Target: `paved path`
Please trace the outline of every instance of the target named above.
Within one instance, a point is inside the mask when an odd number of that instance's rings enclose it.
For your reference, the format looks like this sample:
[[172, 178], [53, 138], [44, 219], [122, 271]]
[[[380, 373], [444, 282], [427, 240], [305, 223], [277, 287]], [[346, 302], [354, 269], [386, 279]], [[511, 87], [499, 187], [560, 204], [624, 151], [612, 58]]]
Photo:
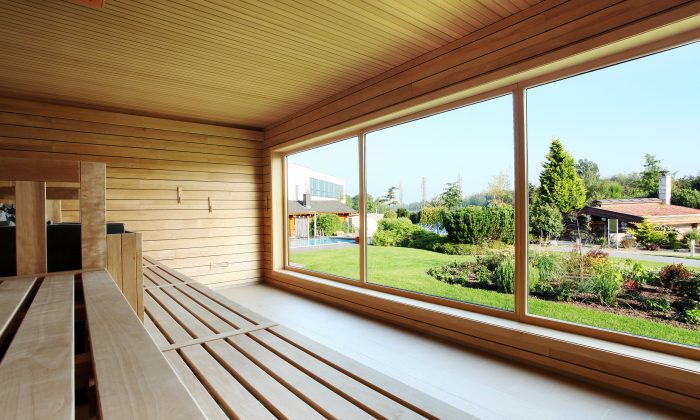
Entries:
[[[614, 257], [636, 260], [656, 262], [670, 264], [683, 264], [687, 266], [697, 267], [700, 268], [700, 260], [695, 259], [675, 257], [667, 255], [654, 254], [650, 251], [646, 251], [640, 250], [636, 251], [624, 250], [604, 249], [605, 252]], [[559, 244], [561, 245], [542, 248], [545, 250], [559, 252], [570, 252], [574, 249], [572, 244]], [[591, 249], [598, 249], [598, 247], [584, 246], [584, 253]], [[664, 253], [669, 253], [674, 251], [664, 251]]]

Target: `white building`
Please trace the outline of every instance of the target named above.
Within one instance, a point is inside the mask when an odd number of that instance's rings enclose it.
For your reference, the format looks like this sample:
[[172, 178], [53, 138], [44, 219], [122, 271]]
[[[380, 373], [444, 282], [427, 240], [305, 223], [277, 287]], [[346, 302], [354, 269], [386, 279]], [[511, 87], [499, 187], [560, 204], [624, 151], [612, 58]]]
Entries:
[[295, 164], [288, 164], [287, 169], [287, 194], [288, 200], [303, 201], [305, 194], [311, 194], [311, 200], [336, 200], [345, 204], [345, 180]]

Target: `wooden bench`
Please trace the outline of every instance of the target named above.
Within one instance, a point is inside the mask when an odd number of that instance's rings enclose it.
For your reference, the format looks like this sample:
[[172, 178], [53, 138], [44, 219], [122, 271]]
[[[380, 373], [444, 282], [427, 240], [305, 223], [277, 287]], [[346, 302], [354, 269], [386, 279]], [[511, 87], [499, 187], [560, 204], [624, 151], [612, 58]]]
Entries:
[[108, 273], [103, 270], [5, 278], [0, 278], [0, 411], [2, 418], [63, 419], [99, 417], [105, 419], [148, 418], [189, 419], [205, 418], [203, 413], [173, 371]]
[[471, 418], [471, 416], [323, 346], [283, 326], [270, 321], [170, 268], [146, 257], [144, 261], [145, 311], [145, 326], [167, 359], [207, 416], [214, 419], [239, 418], [354, 418]]

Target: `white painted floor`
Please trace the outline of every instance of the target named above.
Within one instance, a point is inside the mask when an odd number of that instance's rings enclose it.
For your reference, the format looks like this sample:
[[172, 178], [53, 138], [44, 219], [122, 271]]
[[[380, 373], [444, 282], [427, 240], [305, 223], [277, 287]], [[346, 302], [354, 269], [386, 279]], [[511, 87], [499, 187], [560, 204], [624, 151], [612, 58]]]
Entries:
[[287, 326], [335, 350], [476, 416], [486, 419], [632, 419], [683, 418], [681, 414], [619, 394], [538, 369], [439, 340], [359, 315], [267, 285], [253, 285], [244, 287], [218, 288], [218, 292], [276, 322]]

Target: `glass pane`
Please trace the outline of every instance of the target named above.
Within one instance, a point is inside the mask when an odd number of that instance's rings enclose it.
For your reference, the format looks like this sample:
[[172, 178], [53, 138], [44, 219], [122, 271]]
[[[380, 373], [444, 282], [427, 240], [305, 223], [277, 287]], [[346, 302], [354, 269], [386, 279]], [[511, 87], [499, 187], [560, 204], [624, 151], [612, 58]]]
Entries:
[[527, 90], [527, 113], [530, 196], [529, 313], [545, 317], [700, 347], [700, 259], [691, 257], [690, 241], [700, 236], [700, 161], [698, 157], [700, 114], [700, 43], [675, 49]]
[[359, 172], [358, 153], [358, 141], [356, 137], [287, 156], [287, 226], [289, 238], [288, 260], [290, 266], [347, 278], [355, 280], [359, 280], [359, 231], [360, 225], [358, 176]]
[[508, 95], [370, 133], [366, 138], [366, 166], [368, 195], [367, 222], [368, 240], [368, 282], [419, 293], [510, 310], [514, 307], [513, 291], [514, 273], [513, 238], [514, 234], [513, 187], [513, 155], [512, 96]]

